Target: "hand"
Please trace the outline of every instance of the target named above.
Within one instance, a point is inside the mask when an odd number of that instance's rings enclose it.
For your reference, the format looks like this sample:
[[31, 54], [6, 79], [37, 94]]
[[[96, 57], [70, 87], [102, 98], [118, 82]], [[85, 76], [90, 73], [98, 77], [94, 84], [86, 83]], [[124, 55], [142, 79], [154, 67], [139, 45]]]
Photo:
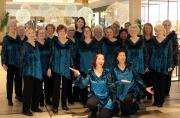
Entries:
[[145, 70], [145, 73], [150, 71], [149, 70], [148, 68], [145, 68], [144, 72]]
[[3, 64], [3, 68], [6, 72], [8, 68], [6, 65], [6, 64]]
[[169, 69], [168, 67], [168, 72], [170, 72], [174, 69], [171, 67]]
[[74, 72], [74, 76], [77, 77], [81, 74], [80, 73], [79, 70], [74, 69], [69, 67], [69, 69], [73, 71]]
[[121, 80], [122, 83], [131, 83], [131, 81], [125, 80]]
[[47, 72], [47, 76], [50, 77], [52, 76], [52, 72], [50, 68], [49, 68]]
[[154, 93], [152, 89], [154, 87], [147, 87], [146, 90], [148, 92], [151, 94], [155, 94]]

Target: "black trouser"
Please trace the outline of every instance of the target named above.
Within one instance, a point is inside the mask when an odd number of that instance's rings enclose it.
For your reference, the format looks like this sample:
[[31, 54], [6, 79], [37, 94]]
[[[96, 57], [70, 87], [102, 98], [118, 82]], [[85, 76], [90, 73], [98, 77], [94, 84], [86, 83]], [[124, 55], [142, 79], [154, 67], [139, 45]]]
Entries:
[[61, 103], [62, 107], [66, 107], [67, 105], [67, 101], [69, 95], [70, 97], [69, 93], [69, 89], [72, 89], [72, 86], [71, 88], [67, 88], [69, 87], [69, 84], [71, 84], [71, 80], [66, 78], [66, 77], [63, 76], [59, 74], [55, 73], [53, 73], [54, 84], [53, 85], [54, 89], [53, 87], [53, 108], [57, 109], [59, 107], [60, 93], [60, 89], [61, 81], [62, 79], [62, 83], [61, 98]]
[[133, 101], [133, 93], [128, 93], [124, 100], [122, 102], [120, 99], [120, 104], [121, 116], [125, 116], [134, 115], [137, 111], [138, 109], [139, 111], [139, 107], [136, 101]]
[[167, 83], [166, 85], [167, 80], [165, 79], [167, 79], [167, 75], [164, 75], [160, 73], [153, 71], [153, 75], [152, 73], [153, 77], [153, 81], [154, 95], [154, 103], [157, 104], [162, 105], [164, 102], [165, 95], [166, 91], [165, 92], [166, 88]]
[[22, 77], [21, 79], [19, 75], [20, 75], [19, 69], [17, 67], [10, 65], [6, 66], [8, 67], [7, 72], [7, 82], [6, 86], [7, 90], [7, 98], [8, 100], [12, 100], [13, 85], [13, 79], [15, 83], [15, 93], [17, 97], [21, 98], [22, 96]]
[[80, 102], [83, 103], [81, 104], [85, 106], [87, 102], [88, 98], [88, 88], [84, 88], [80, 90]]
[[166, 91], [165, 96], [169, 96], [171, 85], [172, 72], [171, 70], [170, 75], [167, 76], [166, 83]]
[[[91, 113], [96, 114], [98, 110], [97, 104], [98, 106], [98, 100], [94, 97], [90, 97], [92, 98], [89, 98], [87, 102], [87, 106]], [[97, 118], [112, 118], [113, 114], [112, 116], [112, 110], [107, 108], [101, 108], [99, 112], [99, 117]], [[88, 118], [90, 118], [89, 116]]]
[[79, 102], [80, 98], [80, 93], [81, 89], [77, 86], [74, 86], [73, 89], [73, 101], [75, 102]]
[[[146, 73], [145, 72], [143, 80], [146, 86], [149, 87], [153, 86], [153, 80], [151, 71], [150, 71]], [[152, 94], [151, 94], [146, 91], [145, 92], [145, 98], [147, 95], [147, 99], [151, 100], [152, 98]]]
[[[46, 102], [49, 102], [51, 97], [52, 97], [53, 91], [53, 78], [52, 77], [50, 78], [46, 76], [43, 76], [43, 80], [41, 82], [41, 86], [42, 86], [40, 90], [40, 104], [43, 105], [44, 103], [44, 98]], [[44, 89], [42, 88], [44, 87]], [[44, 83], [44, 86], [43, 85]]]
[[36, 110], [38, 107], [39, 99], [40, 95], [41, 81], [38, 79], [31, 76], [24, 76], [24, 83], [23, 98], [23, 112], [29, 111], [31, 106], [31, 109]]
[[53, 91], [53, 79], [51, 76], [50, 78], [46, 76], [43, 76], [44, 81], [44, 85], [45, 99], [46, 101], [50, 100], [51, 97], [52, 99]]

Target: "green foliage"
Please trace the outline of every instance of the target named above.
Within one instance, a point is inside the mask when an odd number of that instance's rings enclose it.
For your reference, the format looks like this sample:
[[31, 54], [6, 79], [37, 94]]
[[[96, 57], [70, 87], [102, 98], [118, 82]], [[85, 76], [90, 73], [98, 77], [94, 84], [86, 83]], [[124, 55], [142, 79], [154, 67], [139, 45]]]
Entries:
[[7, 26], [9, 15], [9, 13], [7, 11], [6, 13], [2, 19], [1, 18], [0, 27], [0, 31], [3, 31], [4, 27]]
[[141, 34], [142, 27], [143, 27], [142, 23], [140, 19], [136, 19], [135, 22], [138, 26], [140, 30], [139, 35]]

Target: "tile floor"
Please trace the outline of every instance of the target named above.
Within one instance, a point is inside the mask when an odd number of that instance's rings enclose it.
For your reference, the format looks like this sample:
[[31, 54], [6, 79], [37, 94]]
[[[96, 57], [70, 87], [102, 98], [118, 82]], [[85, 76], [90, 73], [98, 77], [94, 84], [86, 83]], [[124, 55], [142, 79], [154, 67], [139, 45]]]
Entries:
[[[180, 82], [175, 81], [177, 82], [172, 82], [172, 85], [170, 97], [166, 99], [166, 103], [165, 103], [164, 107], [161, 108], [153, 107], [149, 105], [146, 104], [148, 103], [144, 104], [147, 105], [146, 110], [139, 112], [138, 111], [137, 118], [180, 118]], [[14, 99], [13, 100], [14, 105], [13, 107], [9, 107], [7, 104], [6, 95], [6, 72], [0, 66], [0, 118], [30, 118], [21, 114], [21, 103], [20, 103]], [[75, 105], [71, 106], [70, 105], [70, 110], [67, 112], [63, 111], [60, 109], [58, 115], [54, 115], [50, 110], [50, 107], [48, 106], [44, 106], [46, 107], [42, 108], [44, 112], [40, 113], [34, 113], [34, 116], [30, 117], [33, 118], [86, 118], [88, 114], [84, 113], [86, 110], [87, 109], [83, 109], [82, 106], [77, 103]]]

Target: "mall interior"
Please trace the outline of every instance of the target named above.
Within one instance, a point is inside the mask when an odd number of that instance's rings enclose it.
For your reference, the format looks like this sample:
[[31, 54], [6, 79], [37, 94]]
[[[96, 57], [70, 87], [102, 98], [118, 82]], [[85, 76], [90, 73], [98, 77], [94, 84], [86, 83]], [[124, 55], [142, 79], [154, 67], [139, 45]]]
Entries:
[[[71, 24], [74, 24], [76, 19], [81, 16], [85, 18], [87, 25], [93, 28], [94, 26], [99, 24], [105, 27], [110, 26], [114, 21], [118, 21], [123, 28], [126, 22], [136, 23], [138, 22], [141, 26], [148, 22], [155, 26], [156, 24], [160, 24], [165, 20], [170, 20], [172, 24], [172, 30], [176, 31], [177, 36], [180, 43], [180, 0], [0, 0], [0, 19], [6, 19], [8, 14], [8, 19], [16, 19], [20, 23], [26, 26], [31, 26], [35, 28], [42, 27], [46, 26], [46, 24], [51, 23], [56, 26], [60, 24], [64, 24], [67, 26]], [[137, 118], [180, 118], [180, 77], [179, 61], [177, 66], [175, 67], [172, 74], [170, 95], [166, 97], [166, 101], [163, 107], [152, 106], [152, 103], [144, 101], [144, 109], [142, 109], [135, 115], [130, 117]], [[0, 118], [28, 118], [29, 116], [22, 115], [22, 103], [15, 99], [15, 95], [13, 91], [13, 106], [8, 106], [6, 95], [6, 72], [1, 65], [0, 68]], [[85, 118], [88, 116], [87, 109], [83, 108], [81, 104], [75, 102], [73, 105], [69, 105], [69, 111], [62, 110], [60, 107], [58, 114], [54, 114], [51, 110], [51, 106], [45, 104], [41, 109], [44, 111], [40, 113], [33, 113], [34, 115], [30, 117], [32, 118]], [[3, 20], [1, 20], [0, 35], [0, 41], [2, 45], [3, 36], [6, 34], [7, 29], [5, 24]], [[112, 117], [116, 118], [116, 116]]]

